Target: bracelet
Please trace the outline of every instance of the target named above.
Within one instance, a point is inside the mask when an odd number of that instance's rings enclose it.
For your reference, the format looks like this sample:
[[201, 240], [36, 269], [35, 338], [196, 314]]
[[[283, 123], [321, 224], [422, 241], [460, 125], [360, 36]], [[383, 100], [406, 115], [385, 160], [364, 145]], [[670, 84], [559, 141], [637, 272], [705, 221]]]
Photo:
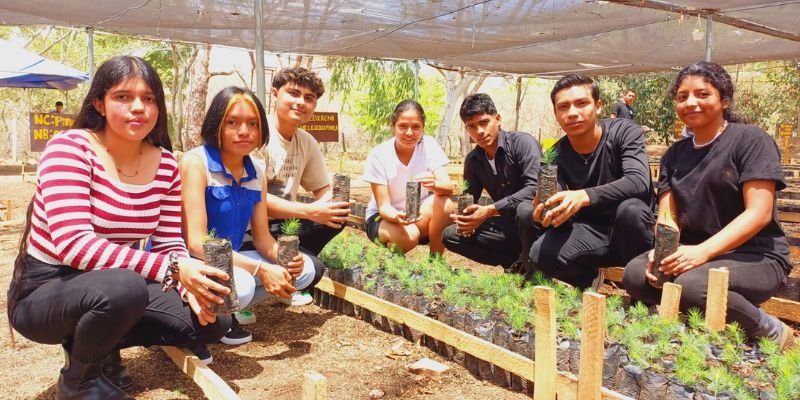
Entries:
[[259, 261], [252, 275], [253, 276], [255, 277], [258, 273], [260, 271], [261, 265], [261, 263], [263, 262]]
[[166, 292], [166, 291], [177, 288], [178, 281], [173, 277], [173, 274], [178, 273], [179, 269], [178, 256], [176, 252], [173, 251], [168, 253], [168, 258], [169, 262], [167, 271], [163, 280], [163, 284], [162, 291]]

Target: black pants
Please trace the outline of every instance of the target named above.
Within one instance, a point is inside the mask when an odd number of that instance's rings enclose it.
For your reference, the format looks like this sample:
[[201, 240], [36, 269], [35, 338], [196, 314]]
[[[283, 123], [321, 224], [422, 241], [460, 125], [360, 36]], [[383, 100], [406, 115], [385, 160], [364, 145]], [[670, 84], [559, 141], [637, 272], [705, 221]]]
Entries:
[[[551, 277], [564, 281], [580, 288], [588, 288], [597, 274], [597, 268], [612, 265], [624, 265], [642, 252], [652, 248], [654, 217], [649, 205], [636, 198], [630, 198], [620, 203], [617, 209], [613, 226], [605, 226], [582, 221], [568, 222], [558, 227], [546, 229], [532, 245], [529, 254], [534, 267]], [[518, 218], [533, 229], [532, 213], [533, 209], [532, 204], [525, 202], [520, 205], [523, 209], [518, 211], [518, 215], [527, 214], [528, 218]]]
[[[758, 306], [774, 295], [785, 282], [787, 273], [776, 260], [767, 258], [760, 254], [731, 252], [720, 256], [702, 265], [677, 276], [674, 282], [682, 286], [680, 309], [684, 312], [693, 307], [705, 309], [707, 296], [709, 269], [725, 267], [729, 270], [729, 288], [727, 304], [727, 322], [737, 321], [747, 334], [751, 337], [761, 321], [761, 314]], [[648, 304], [656, 304], [660, 302], [661, 290], [650, 285], [645, 276], [648, 251], [631, 260], [626, 266], [623, 281], [625, 288], [632, 297]]]
[[[301, 227], [298, 235], [300, 239], [300, 245], [314, 255], [318, 255], [328, 242], [341, 232], [345, 228], [332, 228], [325, 225], [319, 224], [309, 220], [301, 219]], [[277, 220], [272, 220], [269, 225], [270, 233], [276, 238], [281, 235], [280, 226], [285, 220], [281, 219]]]
[[[526, 249], [536, 238], [540, 232], [537, 228], [524, 226], [511, 218], [502, 216], [497, 216], [487, 219], [469, 238], [458, 235], [456, 225], [449, 225], [443, 232], [443, 243], [448, 250], [480, 263], [490, 265], [500, 265], [507, 268], [520, 258], [523, 246], [527, 243]], [[518, 206], [517, 220], [520, 218]]]
[[161, 283], [146, 280], [136, 273], [128, 270], [116, 269], [82, 272], [66, 266], [55, 266], [27, 257], [23, 278], [25, 287], [34, 289], [17, 302], [11, 314], [11, 324], [20, 334], [33, 341], [46, 344], [68, 343], [72, 354], [77, 360], [89, 363], [98, 362], [115, 349], [135, 346], [170, 345], [185, 347], [218, 341], [228, 330], [232, 321], [229, 316], [219, 315], [215, 323], [202, 327], [188, 305], [182, 301], [176, 291], [161, 292]]

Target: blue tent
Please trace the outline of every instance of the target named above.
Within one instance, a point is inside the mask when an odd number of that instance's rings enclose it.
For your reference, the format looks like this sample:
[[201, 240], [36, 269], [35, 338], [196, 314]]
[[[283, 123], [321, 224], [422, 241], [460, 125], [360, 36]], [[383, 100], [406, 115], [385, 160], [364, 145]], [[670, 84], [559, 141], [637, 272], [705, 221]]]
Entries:
[[89, 75], [76, 69], [42, 57], [36, 54], [14, 46], [7, 42], [0, 40], [0, 53], [2, 57], [0, 61], [0, 87], [33, 88], [44, 88], [66, 90], [74, 89], [78, 84], [89, 80]]

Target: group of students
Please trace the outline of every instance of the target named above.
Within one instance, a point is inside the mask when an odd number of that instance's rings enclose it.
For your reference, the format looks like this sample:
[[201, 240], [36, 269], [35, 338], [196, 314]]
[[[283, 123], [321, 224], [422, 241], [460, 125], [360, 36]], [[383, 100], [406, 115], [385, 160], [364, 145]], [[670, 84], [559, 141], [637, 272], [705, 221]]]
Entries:
[[[460, 117], [475, 147], [464, 160], [464, 177], [475, 204], [456, 211], [450, 197], [453, 191], [445, 169], [448, 161], [438, 143], [424, 135], [425, 115], [419, 103], [408, 100], [399, 104], [391, 117], [393, 137], [373, 149], [368, 155], [363, 179], [371, 184], [373, 195], [367, 210], [366, 229], [368, 237], [406, 252], [422, 241], [429, 241], [431, 254], [449, 250], [473, 260], [530, 276], [537, 271], [581, 288], [597, 288], [603, 280], [602, 266], [625, 265], [623, 285], [632, 297], [652, 305], [660, 301], [655, 268], [683, 286], [680, 309], [705, 308], [709, 269], [724, 268], [730, 270], [727, 320], [738, 322], [750, 338], [770, 337], [786, 348], [794, 340], [791, 328], [758, 307], [780, 289], [792, 267], [788, 257], [788, 242], [777, 219], [776, 191], [785, 188], [778, 147], [768, 134], [732, 112], [734, 88], [729, 74], [719, 65], [700, 61], [681, 70], [671, 89], [678, 117], [686, 124], [686, 138], [672, 145], [662, 158], [657, 188], [653, 188], [643, 128], [628, 118], [599, 119], [602, 105], [597, 84], [586, 76], [569, 75], [557, 80], [550, 94], [556, 120], [566, 135], [555, 143], [558, 191], [546, 200], [535, 197], [543, 152], [531, 134], [502, 130], [501, 117], [488, 94], [469, 95], [461, 104]], [[654, 229], [656, 221], [680, 230], [680, 247], [657, 265], [653, 265]], [[425, 189], [419, 218], [409, 221], [404, 212], [406, 177], [414, 177]], [[477, 204], [484, 189], [493, 202], [484, 206]]]
[[[180, 162], [172, 155], [162, 83], [154, 69], [139, 57], [119, 56], [99, 67], [72, 129], [50, 140], [38, 166], [36, 191], [29, 210], [8, 295], [9, 322], [20, 334], [39, 343], [62, 344], [66, 359], [55, 388], [59, 399], [128, 399], [133, 380], [121, 362], [120, 349], [133, 346], [172, 345], [205, 351], [204, 345], [220, 340], [233, 345], [253, 339], [239, 324], [255, 320], [252, 314], [218, 315], [210, 310], [230, 290], [210, 278], [229, 279], [228, 274], [204, 264], [203, 241], [210, 234], [229, 240], [233, 247], [234, 281], [242, 309], [270, 295], [301, 305], [309, 301], [300, 291], [314, 287], [326, 268], [317, 256], [326, 243], [342, 230], [350, 212], [349, 202], [333, 202], [329, 173], [314, 138], [299, 126], [309, 120], [325, 87], [317, 75], [303, 68], [282, 69], [271, 82], [276, 111], [268, 116], [258, 98], [246, 88], [226, 87], [213, 98], [201, 127], [202, 145], [185, 153]], [[649, 303], [658, 302], [659, 291], [649, 284], [657, 267], [684, 286], [681, 308], [704, 307], [708, 270], [717, 266], [730, 269], [728, 320], [739, 322], [750, 337], [770, 337], [787, 346], [792, 330], [757, 306], [778, 291], [790, 269], [787, 241], [777, 220], [775, 191], [785, 187], [776, 144], [761, 129], [744, 123], [730, 111], [734, 91], [729, 75], [717, 64], [700, 62], [681, 70], [672, 89], [679, 117], [686, 123], [689, 138], [675, 144], [664, 154], [655, 198], [642, 129], [629, 119], [600, 119], [599, 87], [589, 78], [572, 74], [559, 80], [550, 94], [556, 118], [566, 135], [556, 143], [559, 191], [547, 200], [535, 198], [542, 151], [532, 135], [501, 130], [501, 117], [489, 96], [479, 93], [466, 98], [459, 111], [466, 130], [476, 145], [464, 161], [464, 176], [476, 203], [455, 214], [445, 152], [425, 132], [425, 112], [418, 102], [406, 100], [396, 106], [390, 121], [393, 137], [370, 150], [363, 176], [373, 189], [364, 225], [368, 238], [407, 251], [426, 241], [434, 255], [450, 250], [477, 261], [530, 275], [536, 270], [582, 288], [597, 285], [599, 266], [627, 264], [623, 283], [633, 297]], [[682, 245], [658, 266], [652, 266], [654, 208], [657, 199], [658, 208], [674, 214]], [[301, 219], [300, 254], [285, 268], [276, 265], [279, 224], [288, 217]], [[411, 219], [405, 212], [405, 184], [411, 178], [423, 187], [419, 217]], [[295, 200], [300, 187], [314, 195], [315, 202], [305, 204]], [[487, 205], [476, 204], [484, 189], [494, 202]]]

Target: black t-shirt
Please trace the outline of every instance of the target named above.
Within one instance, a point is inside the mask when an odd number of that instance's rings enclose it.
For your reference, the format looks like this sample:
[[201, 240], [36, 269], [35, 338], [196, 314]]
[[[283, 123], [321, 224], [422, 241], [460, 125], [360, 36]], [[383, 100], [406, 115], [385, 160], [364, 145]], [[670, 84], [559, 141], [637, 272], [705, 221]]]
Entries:
[[470, 182], [468, 192], [472, 194], [476, 202], [485, 188], [487, 191], [500, 215], [511, 218], [515, 218], [517, 205], [524, 201], [532, 201], [537, 188], [537, 175], [540, 163], [541, 153], [538, 141], [529, 134], [521, 132], [507, 132], [501, 130], [498, 134], [498, 146], [494, 161], [497, 173], [493, 171], [489, 164], [485, 151], [477, 145], [467, 156], [464, 165], [464, 179]]
[[590, 199], [590, 205], [579, 210], [573, 218], [578, 221], [604, 225], [610, 228], [616, 216], [616, 209], [621, 202], [629, 198], [638, 198], [652, 206], [653, 191], [642, 127], [627, 119], [604, 119], [599, 122], [602, 129], [602, 137], [594, 152], [589, 155], [582, 155], [575, 152], [567, 137], [561, 138], [556, 144], [558, 152], [557, 160], [559, 185], [564, 189], [571, 190], [585, 189]]
[[616, 115], [616, 118], [634, 119], [635, 115], [635, 109], [621, 101], [614, 105], [611, 112]]
[[[745, 210], [743, 191], [743, 182], [755, 180], [774, 180], [778, 191], [786, 187], [783, 172], [780, 166], [780, 154], [775, 141], [755, 125], [729, 124], [715, 140], [707, 146], [695, 150], [691, 137], [672, 144], [662, 158], [658, 186], [659, 195], [671, 190], [677, 206], [677, 222], [680, 229], [680, 243], [692, 245], [699, 244], [718, 232]], [[736, 251], [762, 254], [781, 263], [788, 272], [792, 268], [788, 256], [788, 242], [777, 218], [777, 199], [773, 203], [773, 220], [753, 237], [737, 248]]]

